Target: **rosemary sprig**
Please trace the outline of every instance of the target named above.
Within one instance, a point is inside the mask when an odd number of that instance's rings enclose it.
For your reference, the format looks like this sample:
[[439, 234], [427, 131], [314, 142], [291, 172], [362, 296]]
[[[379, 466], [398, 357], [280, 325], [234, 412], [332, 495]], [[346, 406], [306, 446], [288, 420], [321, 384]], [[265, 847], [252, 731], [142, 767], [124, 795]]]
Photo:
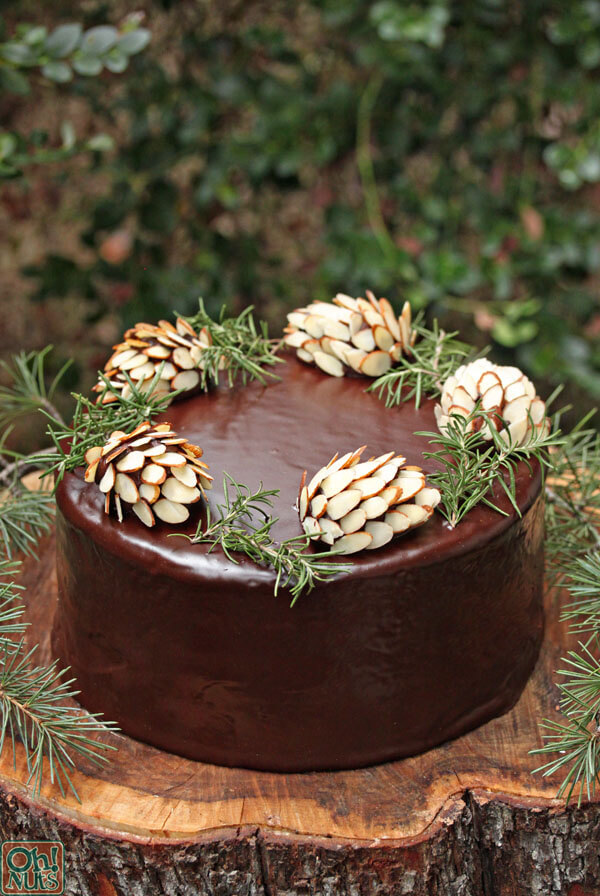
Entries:
[[485, 442], [479, 432], [470, 432], [470, 423], [481, 416], [491, 424], [490, 416], [477, 405], [468, 417], [452, 415], [445, 432], [419, 432], [415, 434], [428, 438], [430, 444], [438, 447], [433, 451], [425, 451], [422, 456], [436, 461], [438, 468], [427, 476], [431, 485], [440, 490], [442, 499], [438, 509], [447, 520], [451, 527], [455, 527], [476, 504], [483, 503], [500, 513], [505, 513], [497, 503], [496, 492], [498, 488], [507, 496], [516, 513], [520, 515], [516, 494], [516, 468], [519, 463], [524, 462], [531, 468], [532, 461], [536, 461], [544, 468], [551, 467], [550, 450], [564, 443], [559, 429], [551, 429], [550, 433], [533, 430], [527, 442], [520, 444], [504, 439], [493, 425], [488, 426], [493, 436], [489, 442]]
[[374, 381], [367, 391], [375, 391], [379, 398], [385, 401], [386, 407], [392, 407], [414, 399], [417, 409], [424, 398], [440, 395], [442, 383], [456, 370], [465, 357], [473, 353], [473, 348], [458, 340], [456, 332], [447, 333], [440, 328], [436, 319], [431, 330], [417, 323], [414, 326], [419, 338], [408, 356], [402, 356], [398, 365]]
[[42, 409], [52, 418], [60, 420], [60, 415], [53, 403], [53, 397], [65, 373], [71, 364], [70, 360], [64, 364], [49, 386], [46, 386], [46, 359], [53, 346], [48, 346], [42, 350], [26, 354], [22, 352], [14, 357], [12, 363], [0, 362], [0, 373], [6, 381], [6, 385], [0, 385], [0, 427], [4, 427], [18, 418]]
[[276, 375], [266, 368], [281, 362], [276, 352], [282, 341], [278, 339], [274, 340], [269, 338], [266, 323], [261, 322], [257, 325], [252, 314], [254, 306], [248, 306], [236, 317], [227, 317], [226, 306], [222, 307], [218, 321], [213, 320], [205, 309], [203, 299], [199, 299], [199, 311], [193, 316], [186, 318], [192, 327], [197, 331], [204, 329], [209, 333], [212, 344], [202, 350], [201, 384], [203, 389], [218, 382], [221, 370], [226, 373], [229, 386], [239, 377], [244, 385], [249, 379], [256, 379], [263, 384], [268, 376], [272, 378]]
[[279, 493], [278, 489], [264, 490], [262, 483], [254, 492], [226, 473], [223, 480], [224, 503], [216, 506], [218, 517], [214, 519], [208, 507], [206, 525], [199, 524], [195, 535], [187, 536], [192, 543], [210, 544], [210, 551], [219, 546], [233, 563], [239, 562], [235, 554], [243, 553], [256, 563], [275, 569], [276, 576], [274, 591], [276, 596], [280, 588], [288, 587], [292, 596], [291, 607], [304, 591], [310, 592], [319, 581], [324, 581], [350, 569], [347, 564], [332, 562], [335, 552], [306, 553], [306, 549], [310, 543], [309, 537], [301, 534], [278, 543], [274, 541], [271, 531], [277, 519], [270, 515], [269, 510]]

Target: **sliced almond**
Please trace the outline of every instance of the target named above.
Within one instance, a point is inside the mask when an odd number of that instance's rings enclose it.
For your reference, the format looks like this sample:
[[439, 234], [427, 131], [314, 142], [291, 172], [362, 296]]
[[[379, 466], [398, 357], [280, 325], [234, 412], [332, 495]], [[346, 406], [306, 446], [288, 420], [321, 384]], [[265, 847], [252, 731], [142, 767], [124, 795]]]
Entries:
[[139, 499], [139, 492], [135, 481], [129, 476], [123, 473], [117, 473], [114, 486], [115, 492], [118, 495], [129, 504], [135, 504]]
[[388, 486], [380, 492], [380, 496], [386, 501], [388, 509], [390, 508], [401, 500], [402, 490], [400, 486]]
[[329, 518], [336, 521], [347, 515], [362, 499], [362, 495], [360, 491], [356, 489], [348, 489], [331, 498], [328, 502], [328, 506], [327, 511]]
[[532, 402], [529, 411], [532, 420], [535, 426], [542, 423], [545, 417], [546, 408], [544, 402], [539, 398], [535, 398]]
[[166, 451], [165, 454], [157, 456], [153, 459], [155, 464], [170, 467], [180, 467], [186, 465], [186, 459], [184, 455], [180, 453]]
[[309, 499], [309, 495], [307, 487], [303, 486], [300, 492], [298, 505], [299, 509], [299, 515], [301, 520], [304, 520], [307, 514], [308, 508]]
[[160, 487], [157, 485], [153, 485], [142, 482], [139, 487], [140, 498], [153, 505], [160, 497], [161, 493]]
[[143, 468], [141, 475], [141, 481], [153, 485], [159, 485], [163, 483], [167, 477], [167, 471], [164, 467], [154, 463], [150, 463]]
[[353, 487], [361, 491], [363, 498], [366, 499], [374, 496], [382, 492], [386, 484], [383, 479], [382, 479], [377, 476], [362, 478], [354, 482]]
[[405, 531], [410, 528], [411, 523], [408, 515], [403, 513], [399, 510], [394, 509], [385, 514], [384, 522], [391, 526], [395, 534]]
[[84, 474], [84, 481], [88, 483], [94, 482], [96, 474], [99, 464], [99, 460], [95, 460], [87, 466], [86, 470]]
[[370, 521], [365, 524], [365, 531], [373, 536], [371, 543], [365, 548], [368, 550], [374, 550], [388, 543], [392, 538], [394, 534], [394, 530], [392, 526], [385, 522], [379, 521]]
[[304, 321], [303, 328], [309, 335], [316, 339], [320, 339], [325, 333], [325, 322], [322, 317], [311, 314], [308, 314]]
[[302, 347], [305, 342], [310, 338], [306, 333], [300, 330], [296, 330], [292, 332], [285, 335], [283, 340], [285, 344], [291, 346], [289, 347], [298, 348]]
[[501, 407], [504, 395], [504, 391], [500, 384], [496, 383], [486, 390], [481, 397], [481, 406], [483, 410], [490, 411]]
[[383, 316], [387, 328], [391, 334], [394, 342], [400, 342], [401, 338], [401, 334], [398, 320], [391, 305], [387, 299], [381, 298], [379, 301], [379, 309]]
[[144, 450], [144, 454], [146, 458], [154, 458], [167, 452], [164, 445], [160, 444], [155, 444]]
[[158, 344], [152, 345], [145, 349], [143, 351], [146, 356], [155, 360], [163, 360], [171, 356], [171, 351], [168, 347]]
[[177, 374], [171, 381], [171, 388], [176, 391], [181, 390], [189, 391], [197, 387], [200, 382], [200, 375], [197, 370], [184, 370]]
[[159, 378], [162, 380], [171, 380], [178, 372], [178, 371], [174, 364], [170, 361], [163, 361], [158, 368], [159, 372]]
[[323, 516], [326, 510], [327, 506], [327, 498], [322, 494], [317, 494], [312, 500], [310, 504], [310, 509], [311, 515], [317, 519]]
[[384, 375], [391, 366], [391, 358], [387, 352], [379, 351], [373, 351], [364, 358], [360, 366], [360, 370], [364, 375], [375, 378]]
[[116, 478], [115, 470], [113, 465], [109, 463], [99, 483], [100, 492], [107, 493], [114, 487]]
[[360, 505], [362, 510], [366, 513], [367, 519], [374, 519], [384, 514], [388, 509], [388, 504], [386, 500], [379, 495], [364, 500]]
[[196, 366], [188, 349], [183, 347], [179, 347], [173, 351], [172, 357], [175, 364], [183, 370], [190, 370]]
[[148, 445], [151, 441], [151, 436], [144, 436], [141, 438], [137, 439], [134, 441], [129, 443], [129, 448], [137, 448]]
[[156, 516], [165, 522], [172, 524], [177, 524], [185, 522], [189, 517], [189, 509], [184, 505], [173, 502], [163, 497], [156, 502], [153, 506], [153, 510]]
[[388, 463], [394, 456], [394, 452], [392, 451], [375, 458], [358, 464], [353, 467], [355, 480], [370, 476], [381, 467]]
[[310, 364], [314, 363], [313, 355], [309, 352], [303, 348], [299, 348], [295, 351], [298, 358], [306, 363]]
[[175, 478], [188, 487], [193, 488], [197, 485], [197, 474], [189, 463], [184, 466], [180, 467], [171, 467], [171, 473]]
[[479, 393], [483, 395], [487, 390], [497, 385], [502, 386], [499, 376], [493, 370], [486, 370], [479, 378], [477, 385]]
[[134, 450], [127, 453], [116, 463], [116, 469], [120, 472], [134, 472], [141, 469], [146, 462], [146, 458], [143, 452]]
[[374, 340], [377, 347], [387, 353], [394, 345], [394, 339], [387, 328], [388, 327], [378, 326], [373, 329]]
[[415, 497], [414, 503], [419, 506], [425, 505], [434, 508], [440, 503], [441, 497], [439, 490], [429, 487], [425, 487], [418, 492]]
[[96, 461], [98, 461], [102, 455], [102, 446], [95, 446], [90, 448], [86, 451], [84, 456], [87, 464], [90, 465]]
[[146, 355], [142, 353], [136, 352], [118, 365], [121, 370], [130, 372], [143, 365], [149, 363]]
[[373, 539], [372, 534], [363, 530], [345, 535], [337, 541], [335, 545], [336, 553], [343, 554], [352, 554], [366, 549]]
[[321, 529], [321, 540], [328, 544], [332, 545], [335, 541], [343, 536], [343, 531], [338, 523], [326, 517], [324, 517], [318, 521]]
[[114, 497], [115, 502], [115, 506], [119, 523], [123, 523], [123, 514], [121, 501], [119, 495], [115, 494]]
[[190, 487], [184, 484], [174, 477], [170, 477], [162, 484], [161, 491], [163, 496], [171, 501], [182, 504], [189, 504], [197, 502], [200, 498], [200, 490], [196, 487]]
[[347, 342], [350, 338], [350, 331], [348, 325], [336, 320], [326, 320], [324, 327], [324, 335], [336, 340]]
[[311, 479], [308, 484], [307, 488], [308, 494], [308, 498], [311, 499], [315, 494], [321, 482], [329, 473], [327, 466], [325, 466], [318, 471]]
[[185, 336], [187, 335], [196, 338], [196, 332], [188, 321], [183, 318], [179, 317], [176, 320], [176, 329], [180, 336]]
[[425, 506], [421, 506], [414, 504], [403, 504], [397, 512], [403, 513], [408, 519], [411, 527], [415, 527], [420, 525], [427, 521], [433, 512], [432, 508]]
[[357, 373], [361, 373], [361, 365], [367, 355], [367, 353], [361, 349], [355, 348], [349, 348], [346, 352], [346, 363], [353, 368]]
[[311, 538], [318, 538], [321, 534], [321, 530], [319, 522], [313, 517], [307, 516], [302, 522], [303, 529], [306, 535], [307, 535]]
[[526, 438], [528, 425], [528, 418], [519, 418], [509, 423], [507, 429], [500, 431], [500, 436], [507, 444], [518, 445], [522, 444]]
[[502, 416], [505, 421], [510, 424], [520, 420], [527, 420], [527, 413], [530, 407], [530, 399], [525, 395], [508, 402], [502, 410]]
[[466, 411], [466, 415], [470, 414], [474, 408], [476, 403], [467, 390], [461, 384], [454, 390], [453, 399], [453, 404], [458, 405]]
[[127, 349], [118, 351], [113, 354], [107, 363], [106, 367], [123, 369], [122, 365], [131, 360], [139, 354], [135, 348], [127, 348]]
[[354, 480], [354, 471], [351, 469], [341, 469], [325, 477], [321, 483], [320, 488], [327, 499], [332, 497], [347, 488], [350, 483]]
[[340, 293], [338, 293], [333, 300], [334, 303], [351, 311], [358, 311], [358, 305], [357, 300], [347, 295]]
[[147, 363], [137, 367], [130, 371], [130, 376], [133, 381], [142, 381], [154, 377], [155, 373], [155, 367], [153, 361], [147, 361]]
[[154, 515], [148, 504], [143, 499], [132, 505], [132, 509], [141, 521], [148, 527], [153, 527], [155, 524], [155, 520]]
[[350, 534], [363, 528], [364, 525], [367, 519], [366, 513], [359, 506], [340, 519], [339, 524], [344, 534]]
[[401, 489], [401, 495], [396, 499], [400, 502], [405, 502], [411, 500], [425, 485], [425, 477], [416, 475], [411, 476], [404, 474], [402, 470], [400, 475], [391, 482], [391, 486], [399, 486]]
[[344, 374], [344, 368], [342, 362], [337, 358], [322, 351], [318, 351], [314, 353], [314, 361], [319, 368], [331, 376], [338, 377], [342, 377]]
[[304, 329], [304, 322], [308, 314], [302, 311], [297, 310], [287, 314], [287, 319], [290, 325], [296, 328]]
[[372, 330], [369, 328], [364, 328], [355, 333], [351, 338], [353, 345], [358, 348], [367, 353], [371, 352], [377, 348]]

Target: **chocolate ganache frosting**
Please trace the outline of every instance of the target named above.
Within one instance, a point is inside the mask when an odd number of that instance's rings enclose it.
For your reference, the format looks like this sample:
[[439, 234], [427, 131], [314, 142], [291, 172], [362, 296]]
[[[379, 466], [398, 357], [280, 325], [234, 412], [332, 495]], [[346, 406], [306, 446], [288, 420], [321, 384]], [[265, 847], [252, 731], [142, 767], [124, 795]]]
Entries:
[[[520, 518], [501, 496], [506, 517], [479, 504], [452, 530], [438, 512], [422, 527], [400, 536], [380, 549], [347, 558], [352, 570], [302, 595], [292, 609], [287, 591], [273, 596], [274, 573], [239, 555], [235, 564], [220, 551], [173, 536], [174, 528], [160, 522], [149, 530], [131, 513], [122, 523], [103, 513], [103, 496], [96, 485], [83, 482], [83, 469], [65, 476], [58, 489], [57, 550], [59, 601], [53, 632], [54, 653], [76, 675], [83, 705], [117, 721], [125, 733], [174, 753], [212, 763], [277, 771], [297, 771], [359, 767], [422, 752], [508, 710], [517, 700], [536, 662], [543, 631], [543, 523], [540, 470], [521, 464], [515, 477]], [[175, 402], [164, 416], [178, 433], [201, 446], [216, 482], [208, 503], [220, 502], [224, 470], [250, 487], [276, 488], [274, 538], [283, 539], [302, 532], [295, 506], [302, 471], [318, 469], [332, 457], [367, 442], [365, 457], [394, 450], [431, 472], [432, 464], [421, 455], [429, 446], [415, 431], [436, 429], [432, 401], [387, 409], [362, 378], [333, 378], [290, 357], [276, 368], [279, 380], [216, 390]], [[194, 532], [202, 508], [195, 504], [182, 532]]]

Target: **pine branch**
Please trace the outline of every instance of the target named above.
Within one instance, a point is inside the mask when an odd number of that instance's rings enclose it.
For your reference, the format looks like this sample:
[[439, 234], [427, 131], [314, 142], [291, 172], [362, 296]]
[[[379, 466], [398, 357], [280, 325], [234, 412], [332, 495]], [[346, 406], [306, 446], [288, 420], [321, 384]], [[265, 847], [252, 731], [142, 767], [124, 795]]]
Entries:
[[[564, 439], [556, 428], [548, 434], [533, 427], [528, 439], [524, 444], [512, 443], [506, 429], [501, 433], [496, 430], [490, 415], [481, 409], [478, 404], [467, 418], [453, 413], [445, 432], [419, 432], [415, 434], [426, 437], [431, 445], [438, 446], [436, 450], [422, 453], [425, 458], [435, 460], [440, 468], [427, 476], [431, 485], [440, 490], [442, 499], [438, 509], [452, 527], [456, 526], [473, 507], [482, 502], [497, 512], [506, 514], [497, 503], [497, 494], [505, 493], [516, 513], [520, 515], [516, 494], [516, 469], [518, 464], [524, 462], [530, 466], [536, 460], [543, 468], [551, 467], [550, 450], [563, 444]], [[484, 441], [480, 432], [469, 432], [472, 421], [482, 417], [487, 420], [492, 437], [489, 442]]]
[[474, 349], [456, 339], [457, 332], [446, 333], [434, 320], [433, 329], [428, 329], [418, 323], [414, 325], [418, 335], [418, 340], [411, 350], [411, 355], [402, 356], [396, 367], [374, 381], [367, 391], [375, 391], [379, 398], [385, 401], [386, 407], [392, 407], [414, 399], [417, 409], [425, 398], [439, 395], [444, 382]]
[[276, 575], [274, 591], [276, 596], [280, 588], [288, 587], [292, 596], [291, 607], [304, 591], [310, 592], [319, 581], [323, 581], [349, 570], [349, 565], [332, 562], [335, 552], [305, 553], [310, 541], [309, 536], [301, 535], [277, 543], [272, 539], [271, 529], [278, 520], [270, 515], [269, 510], [273, 505], [272, 499], [279, 495], [279, 490], [265, 490], [261, 484], [254, 493], [246, 486], [237, 482], [230, 475], [224, 474], [224, 503], [217, 505], [218, 519], [213, 519], [209, 510], [205, 528], [199, 523], [196, 533], [188, 537], [192, 543], [210, 544], [209, 552], [219, 545], [231, 562], [239, 563], [234, 554], [243, 553], [256, 563], [275, 569]]
[[250, 379], [256, 379], [263, 384], [267, 378], [277, 376], [266, 368], [282, 361], [275, 353], [281, 344], [281, 339], [269, 339], [266, 323], [262, 322], [257, 326], [252, 315], [253, 305], [244, 309], [238, 317], [227, 317], [224, 305], [218, 321], [214, 321], [206, 311], [203, 300], [199, 298], [199, 310], [194, 316], [186, 318], [192, 327], [198, 332], [203, 329], [207, 331], [212, 344], [204, 348], [202, 352], [201, 384], [203, 389], [207, 389], [209, 385], [218, 383], [221, 371], [226, 371], [229, 387], [239, 377], [244, 385]]

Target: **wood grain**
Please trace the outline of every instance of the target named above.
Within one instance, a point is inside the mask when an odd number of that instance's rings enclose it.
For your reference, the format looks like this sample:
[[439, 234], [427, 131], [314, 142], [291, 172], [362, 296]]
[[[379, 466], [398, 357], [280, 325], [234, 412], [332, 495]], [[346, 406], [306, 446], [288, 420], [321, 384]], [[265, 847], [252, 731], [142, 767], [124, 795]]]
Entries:
[[[538, 723], [542, 717], [554, 717], [558, 696], [552, 675], [569, 644], [569, 636], [558, 618], [557, 599], [548, 594], [546, 638], [537, 668], [517, 706], [508, 714], [455, 741], [417, 757], [357, 771], [283, 775], [205, 765], [168, 754], [125, 737], [106, 736], [119, 749], [110, 765], [100, 769], [80, 763], [74, 777], [82, 804], [46, 782], [39, 799], [31, 800], [22, 750], [14, 767], [8, 748], [0, 759], [0, 823], [4, 837], [44, 830], [58, 835], [76, 851], [71, 863], [78, 868], [76, 893], [139, 892], [131, 886], [154, 886], [139, 893], [263, 893], [269, 896], [296, 893], [348, 893], [351, 880], [358, 881], [356, 893], [469, 894], [571, 893], [570, 886], [595, 887], [598, 881], [600, 806], [568, 807], [554, 799], [558, 781], [530, 774], [537, 761], [528, 751], [541, 744]], [[53, 539], [42, 542], [38, 560], [25, 563], [28, 640], [40, 643], [40, 660], [49, 659], [49, 633], [56, 600]], [[165, 866], [177, 868], [176, 877], [168, 881]]]

